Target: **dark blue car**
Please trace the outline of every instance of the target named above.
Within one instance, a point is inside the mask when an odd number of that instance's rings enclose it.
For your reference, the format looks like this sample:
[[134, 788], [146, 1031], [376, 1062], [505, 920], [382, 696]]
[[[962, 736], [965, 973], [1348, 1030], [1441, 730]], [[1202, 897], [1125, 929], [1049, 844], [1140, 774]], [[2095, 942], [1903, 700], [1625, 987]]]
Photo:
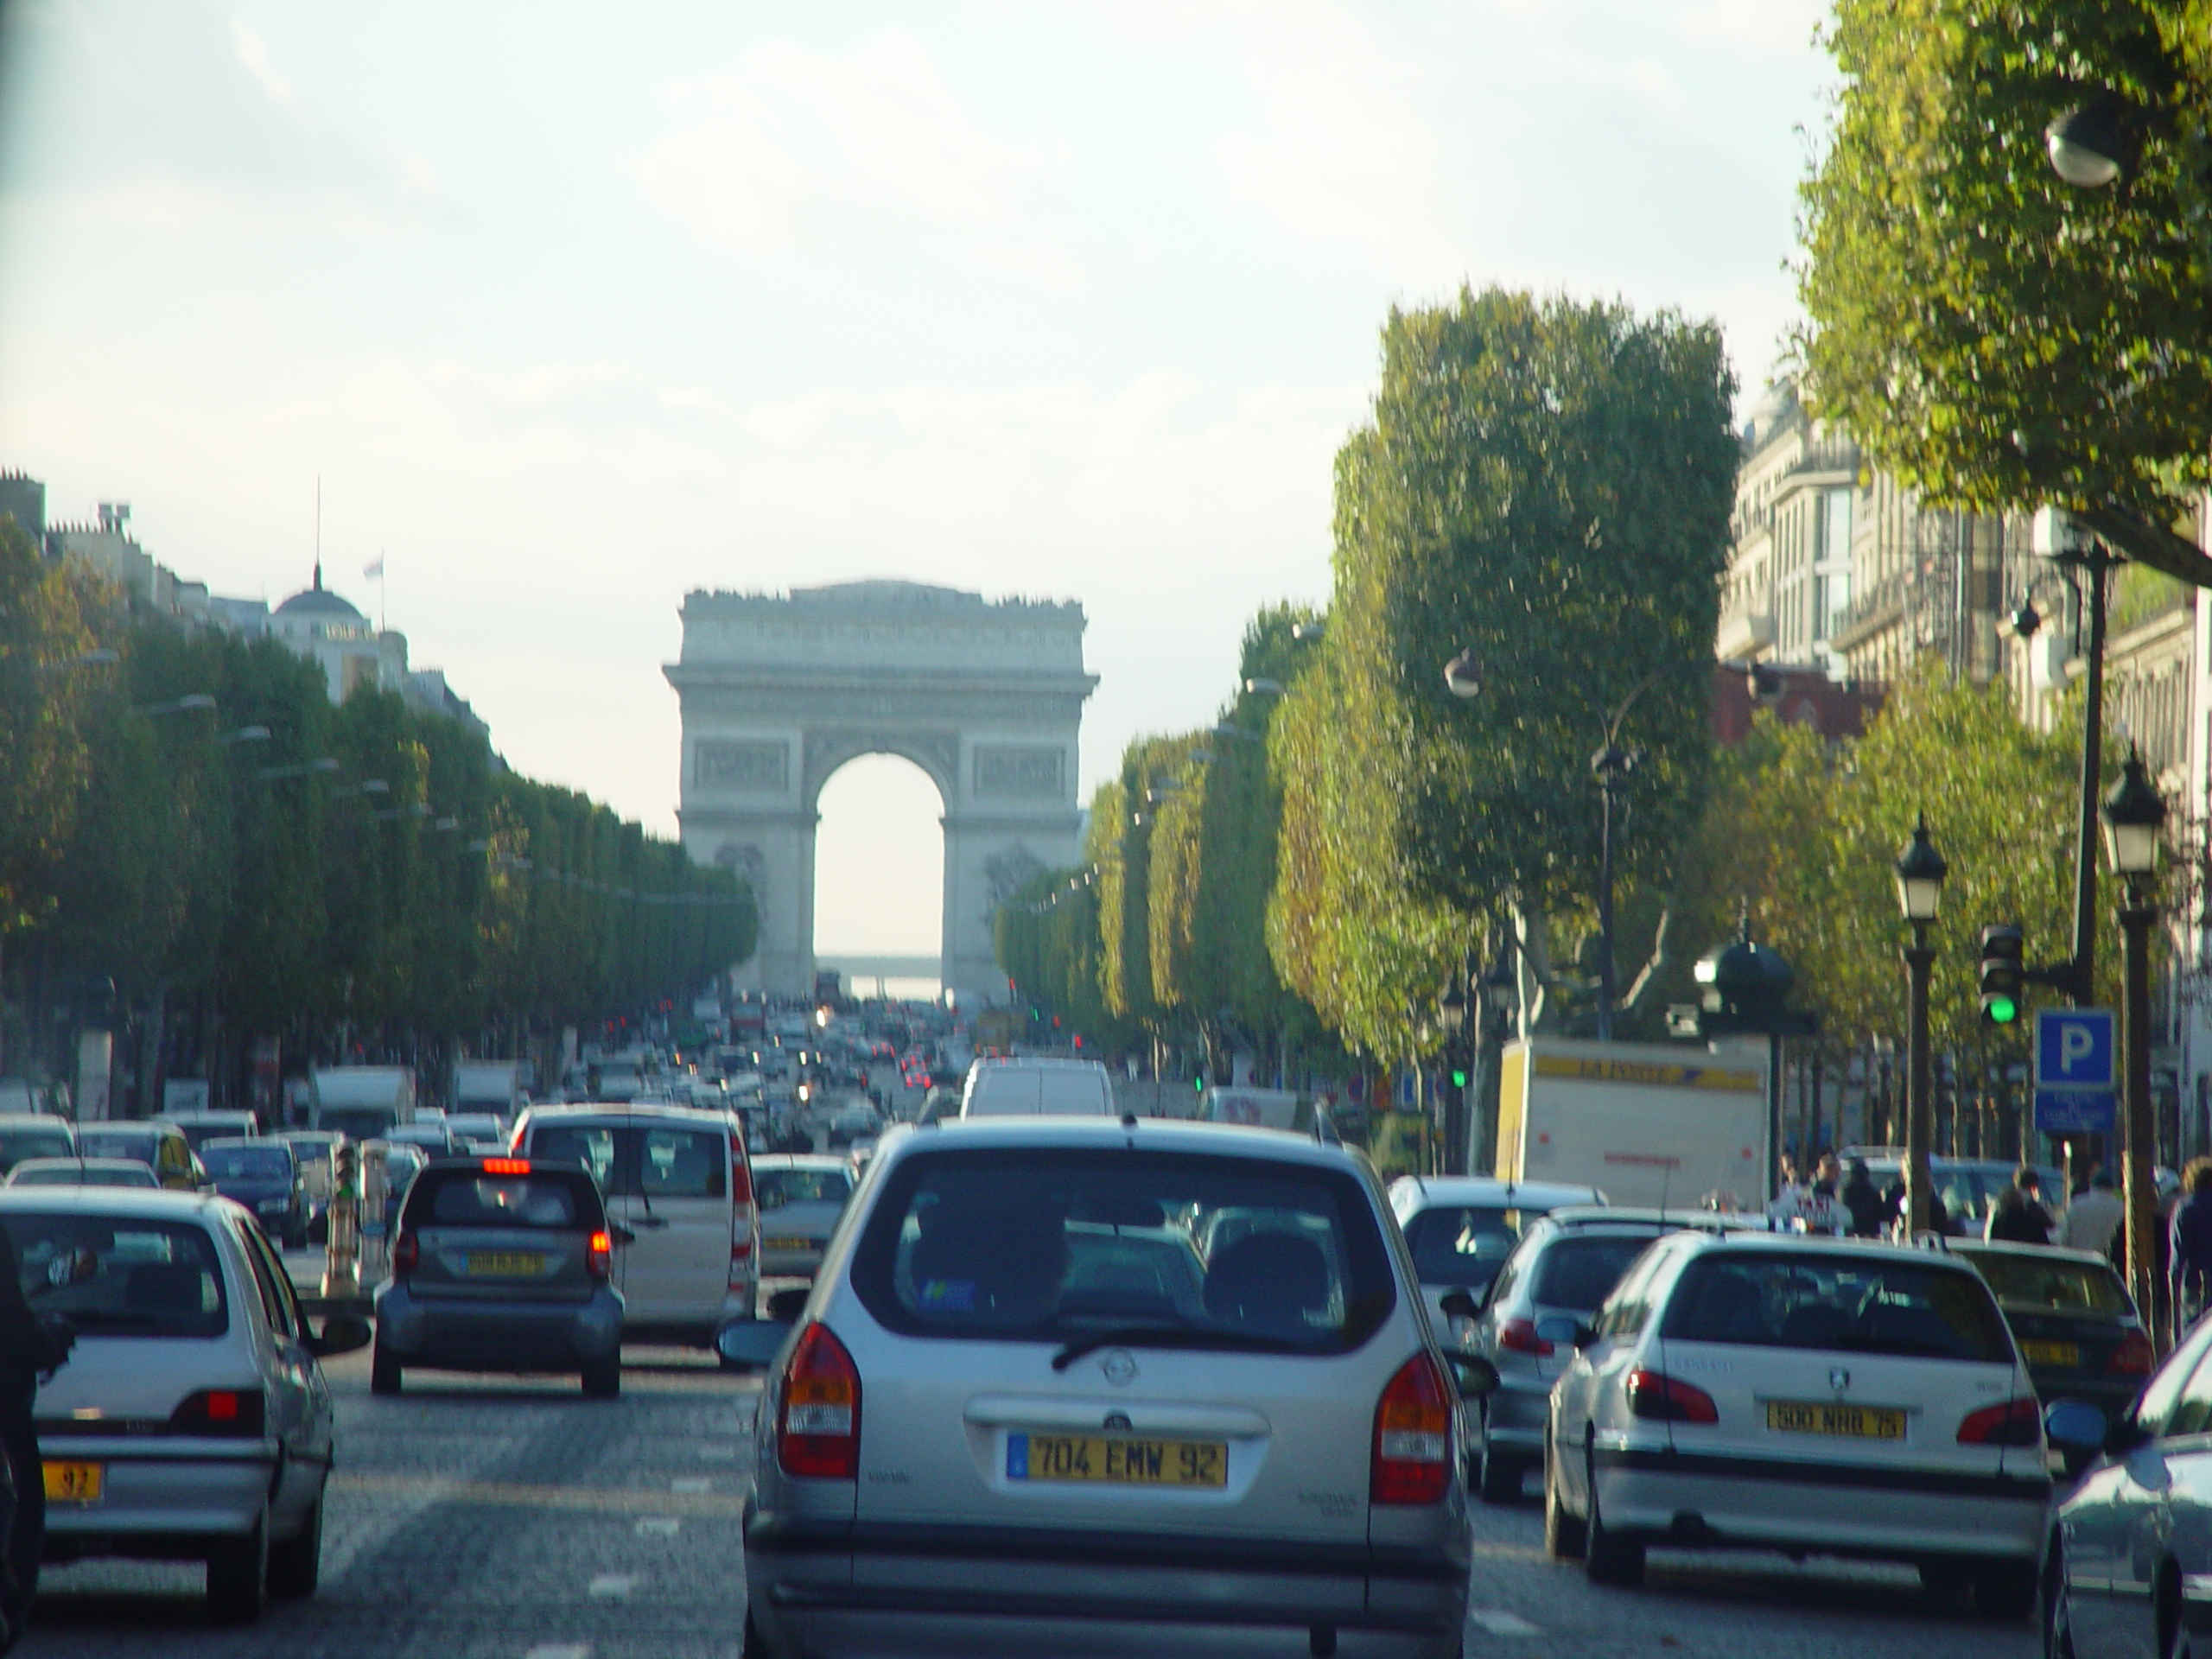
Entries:
[[283, 1141], [255, 1137], [211, 1139], [200, 1147], [200, 1158], [219, 1192], [251, 1211], [265, 1232], [285, 1248], [299, 1248], [307, 1241], [310, 1205], [294, 1148]]

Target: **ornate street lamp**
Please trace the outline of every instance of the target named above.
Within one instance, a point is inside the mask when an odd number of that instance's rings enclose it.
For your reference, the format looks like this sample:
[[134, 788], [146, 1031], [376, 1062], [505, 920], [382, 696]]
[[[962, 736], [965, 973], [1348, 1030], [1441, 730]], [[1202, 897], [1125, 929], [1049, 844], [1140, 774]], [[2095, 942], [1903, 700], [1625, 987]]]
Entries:
[[[2158, 913], [2151, 892], [2167, 808], [2146, 775], [2139, 753], [2132, 748], [2120, 780], [2104, 800], [2102, 814], [2108, 857], [2125, 886], [2119, 917], [2122, 930], [2124, 971], [2123, 1174], [2128, 1276], [2140, 1308], [2154, 1306], [2155, 1134], [2150, 1086], [2149, 932]], [[2154, 1319], [2154, 1340], [2163, 1351], [2166, 1330]]]
[[1902, 953], [1909, 972], [1909, 1026], [1906, 1115], [1906, 1236], [1912, 1237], [1927, 1228], [1931, 1176], [1932, 1087], [1929, 1001], [1934, 950], [1928, 942], [1928, 928], [1936, 918], [1948, 865], [1931, 841], [1923, 813], [1894, 866], [1900, 912], [1912, 928], [1912, 942]]
[[2066, 183], [2082, 188], [2105, 188], [2133, 171], [2140, 156], [2142, 123], [2139, 113], [2127, 99], [2108, 88], [2099, 92], [2087, 103], [2068, 111], [2050, 124], [2044, 131], [2051, 167]]
[[1480, 656], [1472, 647], [1463, 650], [1445, 665], [1444, 675], [1446, 686], [1452, 696], [1462, 699], [1471, 699], [1479, 694], [1483, 679], [1483, 666]]

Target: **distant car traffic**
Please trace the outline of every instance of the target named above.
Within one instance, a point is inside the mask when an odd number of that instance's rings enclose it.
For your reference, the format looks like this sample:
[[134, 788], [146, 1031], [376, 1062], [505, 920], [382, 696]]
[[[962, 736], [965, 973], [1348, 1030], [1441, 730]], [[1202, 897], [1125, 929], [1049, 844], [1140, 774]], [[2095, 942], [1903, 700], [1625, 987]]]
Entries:
[[1587, 1185], [1501, 1181], [1487, 1178], [1403, 1176], [1390, 1183], [1389, 1195], [1392, 1211], [1406, 1236], [1433, 1321], [1446, 1328], [1440, 1299], [1452, 1288], [1479, 1296], [1510, 1255], [1524, 1230], [1538, 1217], [1564, 1205], [1605, 1205], [1605, 1194]]
[[46, 1114], [10, 1114], [0, 1116], [0, 1175], [3, 1175], [25, 1159], [75, 1158], [80, 1151], [69, 1121]]
[[886, 1141], [770, 1377], [747, 1513], [748, 1655], [899, 1651], [918, 1629], [936, 1651], [1198, 1653], [1338, 1649], [1452, 1659], [1461, 1652], [1470, 1560], [1459, 1451], [1460, 1391], [1479, 1392], [1488, 1368], [1466, 1357], [1459, 1389], [1429, 1334], [1373, 1175], [1351, 1154], [1301, 1138], [1213, 1126], [1029, 1116], [967, 1120]]
[[2154, 1351], [2127, 1289], [2108, 1259], [2096, 1254], [2021, 1244], [1961, 1242], [1951, 1251], [1974, 1265], [1990, 1286], [2017, 1341], [2038, 1395], [2047, 1404], [2062, 1398], [2086, 1399], [2113, 1420], [2121, 1417], [2154, 1369]]
[[151, 1168], [160, 1186], [172, 1191], [199, 1192], [207, 1185], [204, 1169], [198, 1165], [189, 1141], [179, 1128], [159, 1120], [147, 1121], [105, 1121], [79, 1125], [76, 1133], [79, 1153], [89, 1158], [125, 1158], [144, 1163]]
[[502, 1157], [434, 1160], [415, 1178], [401, 1211], [388, 1282], [377, 1290], [372, 1392], [398, 1394], [409, 1366], [518, 1374], [574, 1374], [589, 1397], [613, 1398], [620, 1394], [623, 1299], [612, 1282], [618, 1230], [609, 1219], [590, 1173], [571, 1164]]
[[1095, 1061], [1028, 1058], [978, 1059], [971, 1064], [963, 1087], [959, 1114], [963, 1117], [1012, 1116], [1112, 1116], [1116, 1108], [1110, 1079], [1103, 1065]]
[[1970, 1586], [1980, 1610], [1994, 1618], [2022, 1618], [2034, 1605], [2044, 1521], [2051, 1492], [2040, 1405], [1991, 1291], [1969, 1266], [1943, 1253], [1875, 1243], [1749, 1232], [1675, 1235], [1655, 1243], [1616, 1287], [1589, 1326], [1561, 1319], [1537, 1334], [1578, 1350], [1552, 1392], [1545, 1439], [1546, 1544], [1554, 1556], [1581, 1557], [1593, 1582], [1630, 1585], [1641, 1580], [1647, 1547], [1770, 1550], [1912, 1562], [1930, 1586]]
[[221, 1138], [251, 1138], [260, 1135], [260, 1126], [254, 1114], [244, 1111], [211, 1109], [164, 1113], [156, 1121], [173, 1125], [183, 1134], [195, 1153], [208, 1140]]
[[151, 1167], [136, 1160], [93, 1158], [37, 1158], [20, 1160], [7, 1175], [4, 1185], [10, 1187], [47, 1186], [95, 1186], [154, 1190], [159, 1186]]
[[98, 1556], [204, 1560], [209, 1612], [220, 1622], [248, 1622], [259, 1616], [266, 1598], [313, 1595], [319, 1578], [325, 1487], [334, 1452], [334, 1408], [317, 1357], [359, 1347], [366, 1330], [334, 1324], [319, 1338], [304, 1321], [280, 1259], [244, 1211], [219, 1198], [165, 1192], [14, 1187], [0, 1193], [0, 1224], [10, 1233], [33, 1307], [67, 1317], [79, 1335], [71, 1362], [40, 1389], [37, 1404], [48, 1503], [46, 1560], [57, 1563]]

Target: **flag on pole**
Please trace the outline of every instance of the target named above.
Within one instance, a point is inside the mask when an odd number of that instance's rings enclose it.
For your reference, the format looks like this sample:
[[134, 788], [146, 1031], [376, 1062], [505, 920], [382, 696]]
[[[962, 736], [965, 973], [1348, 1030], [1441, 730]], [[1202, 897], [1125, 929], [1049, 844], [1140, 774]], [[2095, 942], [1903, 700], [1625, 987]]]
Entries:
[[365, 579], [381, 579], [385, 572], [385, 557], [380, 554], [378, 558], [365, 567], [363, 572]]

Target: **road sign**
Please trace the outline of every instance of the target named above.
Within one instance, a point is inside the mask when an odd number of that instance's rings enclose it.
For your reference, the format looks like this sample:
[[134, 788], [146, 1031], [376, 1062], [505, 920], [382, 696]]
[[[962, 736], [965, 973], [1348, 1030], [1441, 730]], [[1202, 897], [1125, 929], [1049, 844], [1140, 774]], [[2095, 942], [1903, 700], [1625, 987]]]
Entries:
[[2051, 1134], [2111, 1134], [2115, 1127], [2116, 1050], [2114, 1015], [2107, 1009], [2048, 1009], [2037, 1011], [2035, 1077], [2035, 1122], [2037, 1131]]

